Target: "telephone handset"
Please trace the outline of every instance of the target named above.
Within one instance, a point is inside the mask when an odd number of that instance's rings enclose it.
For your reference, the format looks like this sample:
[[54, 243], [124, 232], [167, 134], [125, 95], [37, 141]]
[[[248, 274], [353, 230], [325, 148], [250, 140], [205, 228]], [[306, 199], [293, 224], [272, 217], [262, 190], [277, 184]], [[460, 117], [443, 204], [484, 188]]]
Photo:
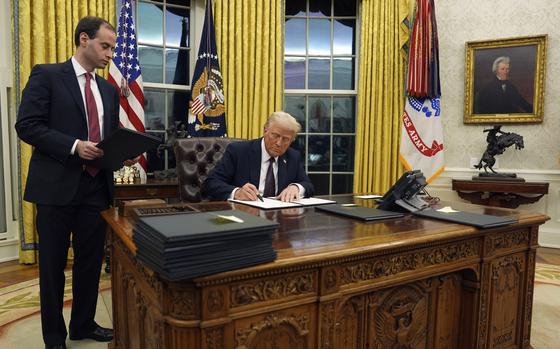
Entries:
[[410, 212], [414, 212], [429, 207], [429, 204], [420, 198], [418, 194], [427, 184], [425, 177], [420, 170], [406, 171], [387, 192], [380, 201], [379, 208], [386, 210], [401, 211], [405, 210]]

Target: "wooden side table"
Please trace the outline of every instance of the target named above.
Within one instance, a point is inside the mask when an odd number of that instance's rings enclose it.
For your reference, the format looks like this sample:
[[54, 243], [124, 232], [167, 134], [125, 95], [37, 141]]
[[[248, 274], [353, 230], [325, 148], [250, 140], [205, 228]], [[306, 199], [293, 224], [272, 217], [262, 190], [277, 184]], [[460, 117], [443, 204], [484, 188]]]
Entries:
[[115, 184], [114, 198], [115, 202], [123, 200], [145, 199], [158, 198], [167, 199], [179, 197], [179, 189], [177, 179], [166, 179], [162, 180], [158, 179], [147, 179], [146, 182], [127, 184]]
[[474, 204], [511, 208], [516, 208], [522, 204], [528, 204], [537, 202], [543, 196], [548, 193], [549, 183], [541, 182], [500, 181], [456, 180], [452, 179], [452, 189], [456, 191], [460, 197]]
[[[179, 198], [180, 194], [177, 179], [156, 179], [149, 178], [145, 182], [141, 182], [128, 184], [115, 184], [114, 192], [113, 205], [114, 207], [118, 207], [119, 202], [124, 200], [147, 199], [157, 198], [164, 199], [170, 199]], [[106, 264], [105, 269], [105, 273], [110, 273], [110, 259], [108, 251], [105, 257]]]

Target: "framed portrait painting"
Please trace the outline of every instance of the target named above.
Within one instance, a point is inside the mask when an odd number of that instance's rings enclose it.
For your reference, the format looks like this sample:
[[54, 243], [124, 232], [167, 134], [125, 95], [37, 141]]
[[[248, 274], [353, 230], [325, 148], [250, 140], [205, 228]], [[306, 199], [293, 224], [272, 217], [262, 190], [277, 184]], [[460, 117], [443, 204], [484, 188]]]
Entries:
[[543, 109], [546, 51], [547, 35], [470, 42], [466, 43], [465, 88], [464, 123], [467, 124], [541, 123], [543, 119]]

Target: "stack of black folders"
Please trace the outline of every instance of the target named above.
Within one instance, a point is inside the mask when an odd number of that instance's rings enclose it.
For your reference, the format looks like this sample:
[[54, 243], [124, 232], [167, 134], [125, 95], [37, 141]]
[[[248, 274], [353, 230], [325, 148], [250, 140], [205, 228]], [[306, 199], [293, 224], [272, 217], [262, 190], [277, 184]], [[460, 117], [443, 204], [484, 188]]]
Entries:
[[223, 272], [273, 261], [276, 259], [276, 253], [272, 246], [272, 235], [275, 231], [278, 224], [262, 218], [236, 210], [221, 211], [139, 216], [134, 227], [133, 240], [137, 247], [137, 258], [169, 281], [176, 281]]
[[353, 204], [333, 204], [329, 205], [317, 206], [315, 210], [318, 210], [336, 214], [346, 216], [352, 218], [368, 221], [387, 219], [394, 218], [403, 217], [404, 213], [388, 211], [374, 208], [365, 207]]

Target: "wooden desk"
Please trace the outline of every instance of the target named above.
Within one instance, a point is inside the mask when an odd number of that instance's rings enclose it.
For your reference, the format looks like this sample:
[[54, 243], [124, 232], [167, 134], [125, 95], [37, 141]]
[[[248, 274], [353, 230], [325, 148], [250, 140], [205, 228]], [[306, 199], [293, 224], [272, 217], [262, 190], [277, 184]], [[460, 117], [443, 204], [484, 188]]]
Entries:
[[143, 183], [121, 184], [115, 184], [114, 199], [115, 201], [126, 200], [142, 199], [159, 198], [165, 199], [172, 198], [179, 198], [179, 189], [177, 179], [168, 179], [164, 180], [156, 179], [147, 179], [147, 181]]
[[516, 208], [523, 204], [528, 204], [537, 202], [541, 197], [548, 193], [549, 183], [541, 182], [496, 181], [457, 180], [452, 179], [452, 189], [456, 191], [460, 197], [474, 204], [512, 208]]
[[[530, 348], [530, 332], [538, 227], [549, 218], [540, 214], [454, 203], [452, 207], [482, 213], [517, 216], [519, 223], [509, 226], [484, 230], [407, 215], [403, 218], [367, 223], [319, 212], [312, 208], [266, 212], [268, 218], [281, 223], [273, 244], [279, 255], [275, 262], [180, 282], [167, 282], [136, 259], [131, 222], [119, 216], [114, 209], [102, 213], [111, 228], [113, 319], [115, 331], [114, 348], [187, 348], [192, 349], [229, 348], [333, 348]], [[212, 210], [234, 208], [257, 214], [259, 209], [223, 202], [192, 205], [201, 210]], [[352, 202], [351, 196], [332, 197], [339, 202]], [[369, 205], [368, 201], [356, 199], [355, 203]]]

